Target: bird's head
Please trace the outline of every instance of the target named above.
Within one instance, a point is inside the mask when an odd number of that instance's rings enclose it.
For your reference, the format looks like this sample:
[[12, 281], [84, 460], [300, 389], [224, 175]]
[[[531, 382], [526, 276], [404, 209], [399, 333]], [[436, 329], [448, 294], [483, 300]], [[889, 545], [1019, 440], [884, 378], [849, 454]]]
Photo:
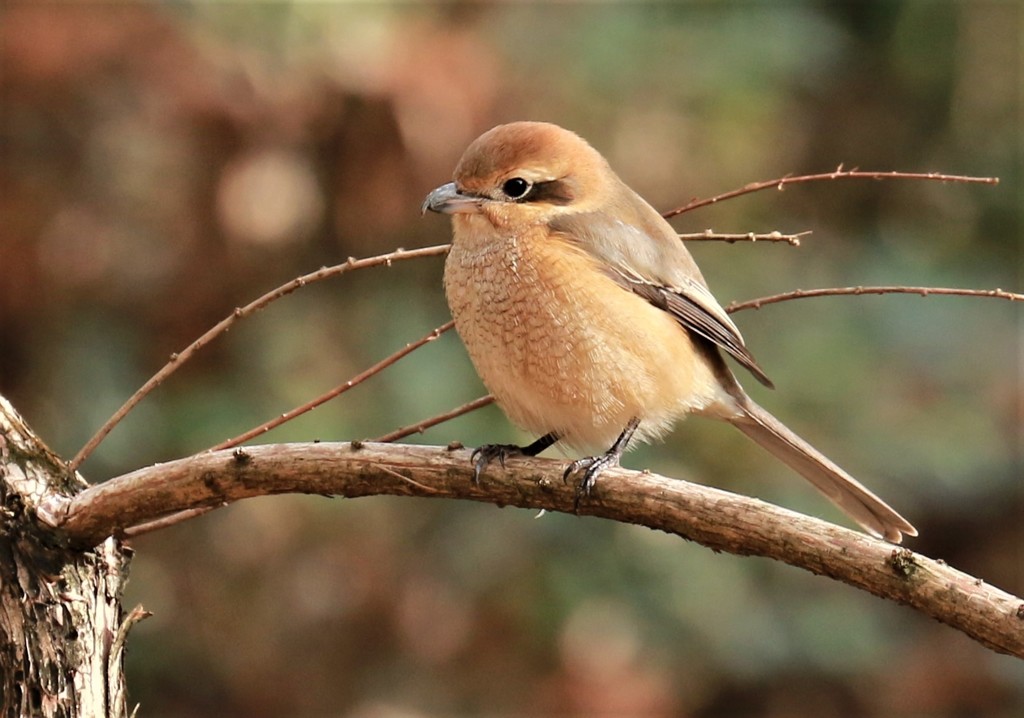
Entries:
[[427, 196], [422, 209], [454, 215], [483, 215], [495, 226], [523, 223], [547, 222], [562, 213], [583, 212], [600, 205], [612, 190], [617, 179], [602, 156], [577, 134], [552, 124], [537, 122], [516, 122], [495, 127], [477, 138], [465, 151], [454, 172], [454, 181], [437, 188]]

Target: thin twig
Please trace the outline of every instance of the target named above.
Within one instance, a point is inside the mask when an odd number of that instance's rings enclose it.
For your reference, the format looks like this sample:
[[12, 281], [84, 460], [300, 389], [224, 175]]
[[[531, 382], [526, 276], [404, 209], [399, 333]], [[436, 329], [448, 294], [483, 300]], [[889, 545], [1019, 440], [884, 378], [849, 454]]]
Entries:
[[108, 649], [106, 681], [113, 690], [109, 696], [109, 715], [127, 716], [127, 699], [125, 685], [122, 679], [123, 662], [128, 634], [133, 626], [143, 620], [154, 615], [140, 604], [134, 607], [123, 620], [119, 626]]
[[987, 290], [931, 287], [889, 286], [856, 286], [858, 287], [825, 288], [806, 290], [797, 290], [740, 302], [731, 302], [724, 310], [730, 313], [750, 309], [758, 309], [766, 305], [791, 300], [811, 297], [879, 294], [915, 294], [925, 297], [931, 295], [949, 295], [987, 297], [1004, 299], [1010, 301], [1024, 301], [1024, 294], [1013, 293], [1001, 289]]
[[734, 243], [739, 241], [756, 242], [784, 242], [794, 246], [799, 246], [803, 237], [810, 235], [812, 231], [805, 231], [793, 234], [785, 234], [775, 231], [764, 233], [716, 233], [709, 229], [699, 233], [678, 233], [680, 239], [686, 241], [723, 241], [729, 243]]
[[438, 490], [414, 480], [386, 466], [381, 466], [380, 469], [387, 474], [394, 477], [415, 487], [428, 494], [436, 494], [440, 492]]
[[134, 525], [123, 530], [122, 535], [126, 538], [134, 538], [152, 532], [163, 529], [205, 514], [219, 507], [215, 506], [204, 506], [175, 512], [167, 516], [155, 519]]
[[384, 265], [389, 266], [395, 261], [447, 254], [450, 245], [438, 245], [414, 250], [399, 249], [389, 253], [359, 260], [352, 258], [342, 264], [326, 267], [297, 278], [267, 293], [243, 307], [237, 308], [227, 317], [206, 332], [181, 352], [172, 354], [168, 363], [155, 374], [127, 400], [123, 406], [110, 417], [69, 463], [69, 469], [76, 470], [120, 421], [146, 396], [172, 374], [198, 351], [211, 341], [227, 331], [235, 322], [262, 309], [272, 302], [285, 296], [306, 285], [337, 276], [352, 270]]
[[[800, 290], [738, 302], [731, 303], [725, 308], [726, 312], [732, 313], [748, 309], [758, 309], [762, 306], [795, 299], [826, 296], [860, 295], [873, 294], [916, 294], [921, 296], [936, 295], [951, 295], [993, 297], [1014, 301], [1024, 301], [1024, 294], [1015, 294], [1001, 289], [983, 290], [931, 287], [879, 286], [861, 286], [855, 287]], [[372, 440], [384, 443], [396, 441], [416, 433], [421, 433], [427, 429], [493, 403], [493, 396], [487, 395], [449, 411], [399, 429]]]
[[493, 395], [488, 394], [460, 406], [447, 412], [433, 416], [417, 423], [401, 428], [377, 438], [370, 440], [382, 443], [389, 443], [406, 437], [416, 433], [421, 433], [427, 429], [493, 403], [495, 400]]
[[238, 436], [211, 447], [208, 451], [216, 451], [233, 447], [271, 430], [315, 408], [362, 383], [420, 347], [435, 340], [454, 326], [454, 321], [450, 320], [417, 340], [409, 343], [401, 349], [381, 360], [362, 372], [327, 392], [300, 406], [286, 412]]
[[834, 172], [796, 176], [787, 176], [776, 179], [748, 184], [742, 188], [705, 199], [693, 199], [685, 205], [668, 211], [662, 214], [667, 219], [706, 206], [739, 196], [771, 188], [775, 188], [781, 191], [786, 185], [826, 180], [847, 179], [872, 179], [876, 180], [895, 179], [929, 180], [934, 181], [968, 183], [998, 184], [999, 178], [951, 175], [936, 173], [911, 173], [890, 171], [886, 172], [850, 170], [845, 170], [841, 164]]

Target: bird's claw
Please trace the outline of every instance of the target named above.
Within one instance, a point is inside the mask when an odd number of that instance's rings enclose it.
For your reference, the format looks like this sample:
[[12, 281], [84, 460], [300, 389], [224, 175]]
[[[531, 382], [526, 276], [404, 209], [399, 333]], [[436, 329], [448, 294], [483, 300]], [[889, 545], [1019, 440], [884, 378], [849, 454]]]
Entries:
[[574, 512], [578, 512], [580, 502], [582, 498], [590, 496], [600, 474], [608, 468], [618, 465], [620, 455], [613, 453], [606, 453], [595, 456], [585, 457], [575, 460], [568, 465], [563, 475], [563, 482], [568, 482], [572, 475], [581, 474], [575, 487], [573, 508]]
[[479, 447], [471, 454], [471, 461], [474, 467], [473, 476], [474, 484], [479, 485], [482, 472], [495, 458], [504, 469], [506, 458], [522, 454], [522, 448], [518, 446], [509, 444], [488, 444]]

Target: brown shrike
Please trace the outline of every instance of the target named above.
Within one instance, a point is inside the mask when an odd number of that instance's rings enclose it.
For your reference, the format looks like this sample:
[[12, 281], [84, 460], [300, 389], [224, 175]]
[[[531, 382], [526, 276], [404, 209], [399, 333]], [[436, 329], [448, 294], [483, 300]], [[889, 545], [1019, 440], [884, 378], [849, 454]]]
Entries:
[[663, 435], [679, 417], [692, 413], [729, 422], [798, 472], [871, 534], [899, 544], [904, 534], [917, 535], [915, 528], [883, 501], [749, 398], [723, 360], [723, 351], [769, 387], [773, 386], [745, 345], [740, 332], [710, 292], [699, 268], [669, 223], [616, 175], [604, 158], [578, 135], [549, 123], [518, 122], [492, 128], [469, 145], [454, 171], [454, 181], [431, 191], [422, 208], [452, 215], [453, 243], [445, 265], [444, 284], [455, 325], [482, 380], [512, 422], [542, 437], [527, 446], [487, 445], [474, 452], [476, 479], [490, 461], [518, 454], [533, 456], [559, 441], [582, 450], [610, 447], [605, 453], [571, 462], [564, 476], [579, 475], [576, 499], [589, 494], [601, 470], [616, 463], [631, 439], [649, 440]]

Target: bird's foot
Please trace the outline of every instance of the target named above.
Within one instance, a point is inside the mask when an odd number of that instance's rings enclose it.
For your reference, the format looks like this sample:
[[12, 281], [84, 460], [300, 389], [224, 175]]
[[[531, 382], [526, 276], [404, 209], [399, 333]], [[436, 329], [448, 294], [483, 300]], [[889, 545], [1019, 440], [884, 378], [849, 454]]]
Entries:
[[508, 444], [492, 444], [484, 445], [476, 449], [470, 457], [474, 465], [474, 472], [473, 479], [475, 484], [479, 485], [481, 472], [496, 458], [504, 469], [505, 459], [512, 456], [527, 456], [532, 458], [558, 441], [558, 435], [552, 432], [545, 435], [528, 445], [524, 447]]
[[578, 512], [579, 505], [582, 498], [590, 496], [598, 476], [608, 468], [618, 466], [621, 452], [609, 452], [603, 454], [577, 459], [570, 463], [563, 474], [563, 481], [567, 483], [571, 476], [580, 475], [575, 487], [573, 508], [574, 512]]
[[570, 476], [582, 473], [576, 485], [574, 496], [574, 512], [578, 513], [579, 505], [582, 498], [590, 496], [598, 476], [608, 468], [618, 466], [620, 459], [640, 422], [639, 418], [633, 417], [610, 448], [604, 454], [588, 457], [584, 457], [571, 462], [563, 474], [563, 481], [567, 482]]
[[473, 476], [473, 483], [479, 485], [481, 474], [486, 467], [496, 459], [504, 469], [506, 457], [524, 455], [523, 447], [509, 444], [488, 444], [479, 447], [471, 454], [471, 461], [474, 467]]

